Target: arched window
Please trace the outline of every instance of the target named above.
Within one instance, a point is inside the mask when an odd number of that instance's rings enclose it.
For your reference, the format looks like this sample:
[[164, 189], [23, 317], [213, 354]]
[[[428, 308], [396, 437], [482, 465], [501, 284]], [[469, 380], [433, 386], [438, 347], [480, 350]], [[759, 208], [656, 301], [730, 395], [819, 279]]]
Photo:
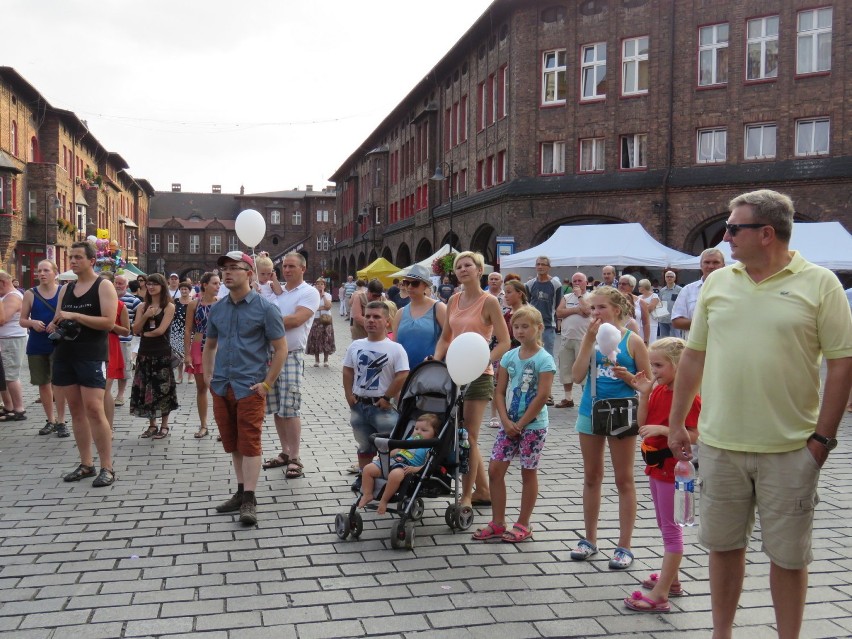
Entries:
[[40, 162], [42, 161], [40, 153], [38, 141], [36, 136], [32, 136], [31, 140], [30, 149], [30, 153], [29, 162]]

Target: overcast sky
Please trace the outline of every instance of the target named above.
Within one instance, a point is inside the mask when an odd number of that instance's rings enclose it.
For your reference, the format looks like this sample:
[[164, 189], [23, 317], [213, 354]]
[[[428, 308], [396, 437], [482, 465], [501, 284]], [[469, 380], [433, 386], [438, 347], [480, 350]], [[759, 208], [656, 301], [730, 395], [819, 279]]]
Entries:
[[491, 0], [431, 0], [427, 3], [404, 0], [242, 0], [13, 0], [5, 3], [3, 16], [14, 18], [0, 40], [0, 64], [13, 67], [54, 106], [74, 111], [108, 150], [120, 153], [135, 177], [148, 179], [157, 190], [169, 190], [172, 182], [181, 182], [184, 191], [209, 192], [212, 184], [221, 184], [224, 192], [237, 192], [242, 184], [248, 193], [326, 185], [329, 177], [487, 8]]

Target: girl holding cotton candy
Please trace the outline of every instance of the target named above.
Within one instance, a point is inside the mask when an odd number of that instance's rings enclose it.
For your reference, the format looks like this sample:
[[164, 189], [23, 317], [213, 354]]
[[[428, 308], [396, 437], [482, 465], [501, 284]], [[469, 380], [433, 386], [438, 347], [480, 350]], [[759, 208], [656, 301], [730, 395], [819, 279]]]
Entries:
[[[637, 393], [625, 380], [642, 370], [651, 379], [651, 371], [647, 347], [641, 337], [623, 326], [629, 320], [632, 302], [614, 288], [605, 285], [595, 290], [590, 299], [591, 315], [592, 319], [572, 369], [573, 382], [585, 384], [576, 427], [579, 436], [584, 469], [583, 503], [585, 534], [571, 554], [573, 560], [585, 560], [598, 553], [597, 534], [604, 466], [604, 452], [608, 443], [619, 501], [619, 535], [618, 544], [609, 563], [610, 569], [627, 569], [632, 563], [631, 541], [636, 515], [636, 495], [633, 473], [636, 445], [635, 436], [621, 438], [593, 435], [591, 412], [593, 400], [632, 397]], [[591, 374], [595, 374], [596, 398], [591, 398]], [[594, 371], [591, 366], [593, 353], [595, 361]]]

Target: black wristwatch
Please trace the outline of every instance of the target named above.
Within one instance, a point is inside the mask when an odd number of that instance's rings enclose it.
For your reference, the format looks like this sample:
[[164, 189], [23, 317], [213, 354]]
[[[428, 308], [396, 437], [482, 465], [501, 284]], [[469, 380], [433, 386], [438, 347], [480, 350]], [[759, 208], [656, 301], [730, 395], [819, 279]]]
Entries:
[[837, 439], [833, 437], [826, 437], [817, 433], [813, 433], [808, 439], [809, 442], [811, 439], [815, 440], [824, 446], [829, 452], [834, 450], [837, 447], [838, 443]]
[[390, 397], [386, 396], [382, 396], [381, 399], [385, 400], [386, 402], [390, 403], [391, 401]]

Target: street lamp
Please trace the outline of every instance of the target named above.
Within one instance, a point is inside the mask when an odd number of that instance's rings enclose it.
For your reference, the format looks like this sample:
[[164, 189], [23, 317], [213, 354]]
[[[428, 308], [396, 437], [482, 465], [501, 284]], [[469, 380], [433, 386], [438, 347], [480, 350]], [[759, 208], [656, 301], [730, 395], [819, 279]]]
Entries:
[[[449, 204], [449, 232], [450, 246], [452, 250], [454, 244], [453, 221], [453, 182], [454, 166], [452, 160], [449, 162], [440, 162], [437, 166], [434, 175], [429, 179], [438, 182], [449, 180], [448, 186]], [[448, 171], [448, 175], [444, 174], [443, 169], [445, 166]]]

